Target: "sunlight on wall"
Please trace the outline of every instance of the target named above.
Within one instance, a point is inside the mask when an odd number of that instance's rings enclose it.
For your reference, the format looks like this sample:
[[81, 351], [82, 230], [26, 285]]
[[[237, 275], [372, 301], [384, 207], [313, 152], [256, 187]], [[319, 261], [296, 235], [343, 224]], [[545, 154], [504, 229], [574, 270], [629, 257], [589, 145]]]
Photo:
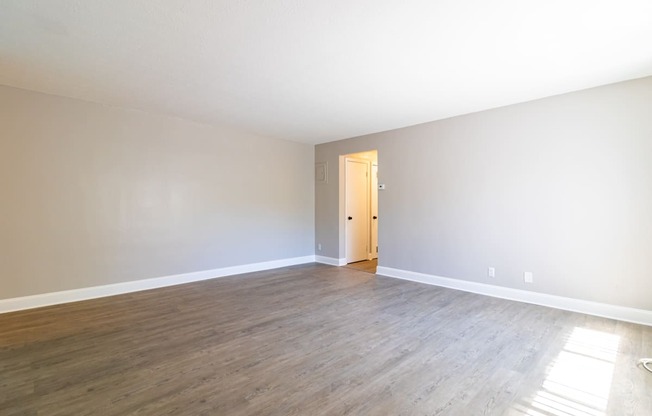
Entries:
[[615, 361], [617, 355], [620, 337], [616, 335], [583, 328], [575, 328], [560, 353], [548, 368], [547, 375], [540, 389], [531, 400], [527, 406], [519, 405], [514, 409], [527, 416], [604, 416], [607, 408]]

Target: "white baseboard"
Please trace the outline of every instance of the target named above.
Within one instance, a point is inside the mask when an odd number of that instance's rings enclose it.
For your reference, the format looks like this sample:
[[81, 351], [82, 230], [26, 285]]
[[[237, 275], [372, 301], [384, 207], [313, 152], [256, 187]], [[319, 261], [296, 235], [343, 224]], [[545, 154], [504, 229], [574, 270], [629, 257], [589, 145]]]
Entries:
[[13, 298], [0, 300], [0, 313], [4, 313], [52, 305], [85, 300], [157, 288], [246, 273], [272, 269], [307, 263], [315, 262], [315, 255], [283, 259], [222, 268], [167, 276], [120, 283], [84, 288]]
[[316, 255], [315, 258], [315, 262], [331, 265], [336, 266], [343, 266], [347, 264], [346, 259], [347, 258], [340, 258], [340, 259], [322, 256]]
[[378, 266], [375, 274], [396, 278], [475, 293], [500, 298], [544, 306], [608, 318], [645, 325], [652, 326], [652, 311], [595, 302], [529, 291], [455, 279], [380, 266]]

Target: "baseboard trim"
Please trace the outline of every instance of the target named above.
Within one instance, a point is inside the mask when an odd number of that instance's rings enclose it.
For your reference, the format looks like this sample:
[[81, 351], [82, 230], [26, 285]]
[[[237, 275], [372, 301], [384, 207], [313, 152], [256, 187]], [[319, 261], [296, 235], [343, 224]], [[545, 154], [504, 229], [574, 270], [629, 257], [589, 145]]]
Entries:
[[302, 264], [315, 262], [315, 255], [290, 258], [228, 267], [166, 276], [92, 287], [55, 292], [34, 295], [0, 300], [0, 313], [6, 313], [16, 311], [98, 298], [182, 284], [239, 274], [266, 270]]
[[343, 266], [347, 264], [346, 259], [347, 258], [340, 258], [340, 259], [322, 256], [316, 255], [315, 257], [315, 261], [319, 263], [331, 265], [336, 266]]
[[644, 325], [652, 326], [652, 311], [595, 302], [535, 292], [455, 279], [433, 275], [380, 266], [378, 266], [376, 274], [384, 276], [417, 282], [495, 297], [555, 308]]

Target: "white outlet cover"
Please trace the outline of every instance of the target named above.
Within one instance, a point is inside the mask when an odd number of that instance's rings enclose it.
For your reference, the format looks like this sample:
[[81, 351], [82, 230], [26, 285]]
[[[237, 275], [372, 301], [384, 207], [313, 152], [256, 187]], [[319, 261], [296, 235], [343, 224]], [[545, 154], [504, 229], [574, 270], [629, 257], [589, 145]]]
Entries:
[[488, 267], [487, 273], [488, 275], [488, 277], [495, 277], [495, 268], [493, 267]]
[[533, 283], [533, 273], [531, 272], [524, 272], [523, 276], [525, 284], [526, 283]]

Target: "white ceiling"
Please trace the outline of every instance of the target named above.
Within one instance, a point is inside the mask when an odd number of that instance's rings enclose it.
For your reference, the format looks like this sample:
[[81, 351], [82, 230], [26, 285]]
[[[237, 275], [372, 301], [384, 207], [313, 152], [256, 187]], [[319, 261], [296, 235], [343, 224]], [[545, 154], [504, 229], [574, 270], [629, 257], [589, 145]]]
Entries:
[[226, 124], [263, 135], [311, 143], [318, 143], [401, 127], [604, 84], [652, 75], [652, 0], [186, 0], [0, 0], [0, 84], [218, 124]]

